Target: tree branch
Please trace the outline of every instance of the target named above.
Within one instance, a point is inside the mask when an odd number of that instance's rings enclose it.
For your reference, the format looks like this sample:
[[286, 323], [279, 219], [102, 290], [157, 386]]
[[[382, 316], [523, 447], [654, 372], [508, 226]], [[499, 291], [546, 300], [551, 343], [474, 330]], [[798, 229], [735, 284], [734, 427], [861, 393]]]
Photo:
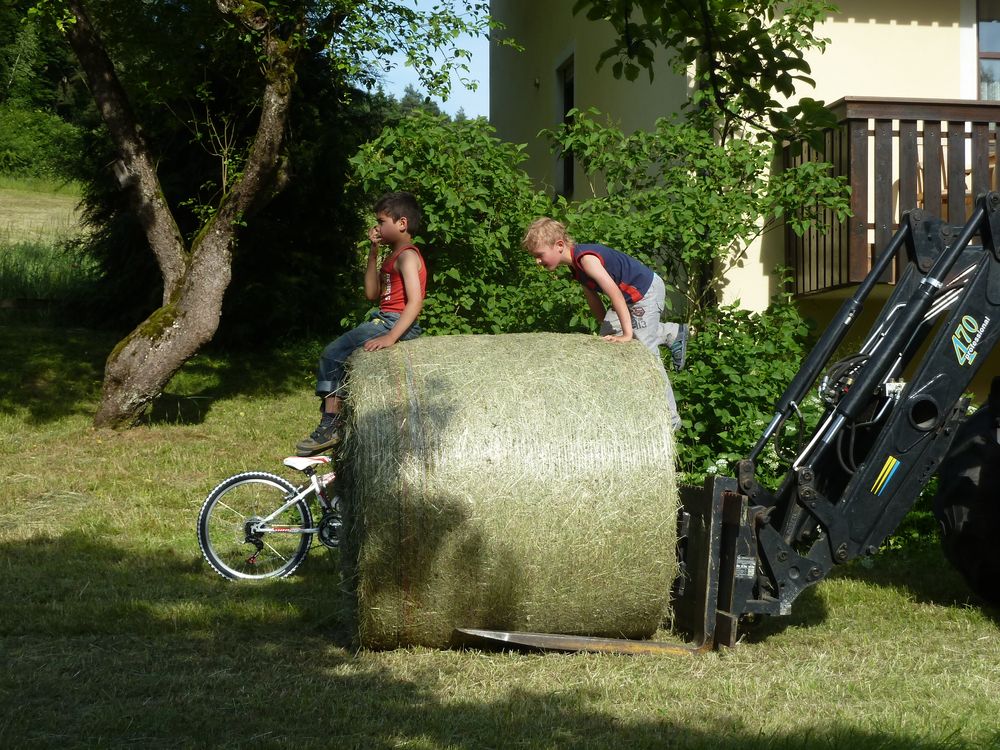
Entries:
[[223, 15], [234, 19], [250, 30], [260, 32], [267, 28], [270, 23], [270, 18], [266, 7], [260, 3], [252, 0], [216, 0], [216, 6]]
[[163, 299], [165, 304], [175, 292], [185, 272], [186, 246], [163, 194], [152, 156], [141, 135], [127, 95], [118, 78], [114, 67], [80, 0], [68, 0], [67, 4], [76, 22], [66, 25], [66, 36], [81, 65], [98, 109], [121, 156], [129, 199], [155, 256], [163, 279]]
[[341, 27], [347, 16], [346, 12], [335, 10], [329, 13], [325, 18], [316, 25], [316, 30], [310, 42], [314, 49], [327, 46], [330, 42], [333, 36]]
[[[296, 74], [295, 69], [299, 48], [285, 40], [270, 38], [264, 41], [267, 63], [265, 88], [262, 94], [260, 120], [241, 176], [234, 184], [213, 220], [231, 222], [240, 221], [259, 208], [287, 183], [287, 175], [283, 169], [282, 149]], [[290, 35], [293, 39], [305, 30], [304, 14], [298, 18]], [[226, 0], [217, 0], [221, 8]]]

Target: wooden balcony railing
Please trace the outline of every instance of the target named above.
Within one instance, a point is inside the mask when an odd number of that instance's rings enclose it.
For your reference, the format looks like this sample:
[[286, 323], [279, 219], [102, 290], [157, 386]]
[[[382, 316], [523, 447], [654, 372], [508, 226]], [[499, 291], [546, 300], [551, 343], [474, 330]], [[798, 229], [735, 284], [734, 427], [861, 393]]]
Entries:
[[838, 128], [827, 132], [823, 153], [807, 148], [796, 158], [785, 148], [783, 163], [786, 168], [806, 160], [832, 162], [835, 174], [849, 177], [852, 217], [839, 223], [830, 215], [824, 217], [826, 226], [799, 236], [788, 230], [786, 236], [786, 263], [793, 269], [796, 294], [805, 295], [827, 291], [860, 282], [871, 267], [874, 254], [885, 246], [898, 225], [901, 212], [920, 207], [954, 224], [962, 225], [970, 214], [974, 196], [998, 186], [996, 172], [997, 135], [1000, 128], [1000, 103], [957, 100], [910, 100], [887, 98], [846, 97], [830, 106], [838, 118]]

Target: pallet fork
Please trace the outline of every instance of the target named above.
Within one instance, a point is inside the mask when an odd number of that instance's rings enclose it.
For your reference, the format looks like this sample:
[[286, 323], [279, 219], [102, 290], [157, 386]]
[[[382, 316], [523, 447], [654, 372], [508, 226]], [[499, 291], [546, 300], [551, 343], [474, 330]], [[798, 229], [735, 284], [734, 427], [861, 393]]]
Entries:
[[718, 476], [707, 479], [704, 488], [681, 486], [681, 506], [678, 516], [678, 549], [681, 571], [674, 588], [673, 613], [673, 629], [690, 639], [684, 643], [678, 643], [525, 632], [475, 629], [455, 629], [455, 645], [567, 652], [581, 651], [639, 655], [693, 655], [712, 650], [721, 645], [732, 647], [736, 644], [739, 614], [735, 606], [739, 593], [753, 582], [755, 556], [745, 498], [738, 493], [735, 480]]

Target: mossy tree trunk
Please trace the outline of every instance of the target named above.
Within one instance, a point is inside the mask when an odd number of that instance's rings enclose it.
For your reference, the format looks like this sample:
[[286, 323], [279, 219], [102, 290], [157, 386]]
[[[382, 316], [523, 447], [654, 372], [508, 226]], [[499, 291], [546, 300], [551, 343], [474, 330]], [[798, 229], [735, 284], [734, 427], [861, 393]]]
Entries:
[[[261, 98], [260, 121], [242, 173], [229, 188], [216, 211], [190, 244], [184, 240], [164, 195], [155, 168], [154, 156], [145, 142], [127, 96], [110, 59], [80, 0], [70, 0], [67, 5], [74, 19], [64, 28], [87, 79], [94, 99], [121, 157], [118, 172], [124, 189], [128, 190], [132, 209], [140, 221], [163, 278], [163, 304], [119, 343], [107, 360], [100, 404], [94, 420], [96, 426], [127, 427], [133, 424], [181, 366], [213, 337], [219, 323], [223, 299], [231, 278], [232, 253], [237, 225], [271, 198], [286, 182], [281, 150], [295, 73], [293, 46], [271, 33], [265, 34], [266, 77]], [[244, 27], [259, 32], [268, 29], [269, 19], [257, 3], [216, 0], [218, 9]], [[290, 35], [300, 34], [302, 24], [296, 24]]]
[[199, 238], [190, 251], [184, 253], [184, 270], [173, 296], [116, 345], [106, 363], [100, 403], [94, 420], [95, 426], [127, 427], [133, 424], [184, 363], [212, 338], [218, 326], [223, 298], [231, 277], [231, 252], [234, 229], [230, 226], [213, 229]]

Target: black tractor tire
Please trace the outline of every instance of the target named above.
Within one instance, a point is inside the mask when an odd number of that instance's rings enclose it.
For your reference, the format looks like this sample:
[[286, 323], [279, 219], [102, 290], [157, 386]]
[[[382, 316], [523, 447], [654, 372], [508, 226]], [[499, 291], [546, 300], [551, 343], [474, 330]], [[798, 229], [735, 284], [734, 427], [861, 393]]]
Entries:
[[1000, 441], [1000, 376], [993, 379], [989, 400], [966, 420], [958, 430], [951, 448], [940, 466], [938, 490], [933, 502], [933, 511], [941, 526], [943, 550], [947, 559], [962, 575], [972, 590], [980, 597], [991, 604], [1000, 605]]

